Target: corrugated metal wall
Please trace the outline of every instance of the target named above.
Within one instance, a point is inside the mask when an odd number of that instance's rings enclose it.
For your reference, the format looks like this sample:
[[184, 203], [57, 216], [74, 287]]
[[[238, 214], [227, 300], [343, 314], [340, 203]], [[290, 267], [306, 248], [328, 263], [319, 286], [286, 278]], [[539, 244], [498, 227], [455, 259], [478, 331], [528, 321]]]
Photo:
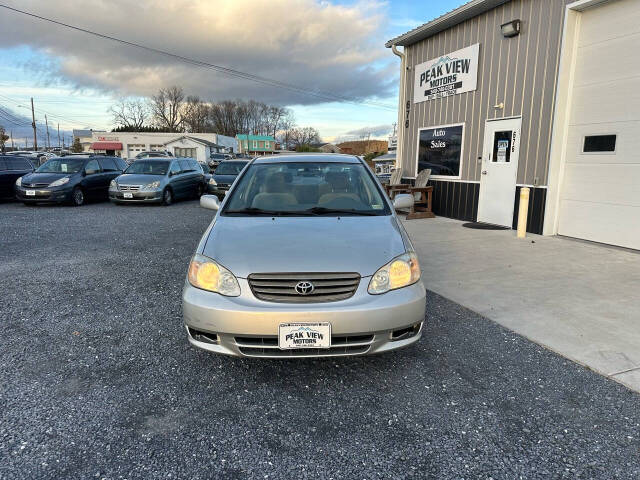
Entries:
[[[489, 119], [522, 115], [521, 145], [517, 184], [546, 185], [555, 87], [565, 6], [573, 0], [513, 0], [482, 15], [469, 20], [439, 34], [406, 48], [407, 64], [411, 69], [406, 77], [407, 85], [407, 100], [411, 101], [409, 125], [404, 131], [402, 162], [405, 176], [414, 176], [415, 170], [418, 128], [465, 122], [461, 181], [479, 181], [481, 165], [477, 158], [482, 156], [485, 120]], [[420, 103], [413, 104], [414, 66], [426, 61], [471, 45], [480, 43], [478, 82], [476, 91]], [[522, 19], [521, 34], [513, 38], [503, 38], [499, 25], [515, 19]], [[497, 110], [492, 107], [502, 101], [505, 105], [504, 110]]]

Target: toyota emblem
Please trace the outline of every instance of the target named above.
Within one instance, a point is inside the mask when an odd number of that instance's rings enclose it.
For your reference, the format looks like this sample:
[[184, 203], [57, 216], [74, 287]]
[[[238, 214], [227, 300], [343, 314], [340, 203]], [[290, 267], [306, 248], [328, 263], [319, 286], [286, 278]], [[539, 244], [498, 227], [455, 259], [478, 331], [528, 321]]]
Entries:
[[314, 290], [314, 286], [311, 282], [307, 281], [301, 281], [296, 284], [295, 289], [296, 292], [301, 295], [306, 295], [311, 294]]

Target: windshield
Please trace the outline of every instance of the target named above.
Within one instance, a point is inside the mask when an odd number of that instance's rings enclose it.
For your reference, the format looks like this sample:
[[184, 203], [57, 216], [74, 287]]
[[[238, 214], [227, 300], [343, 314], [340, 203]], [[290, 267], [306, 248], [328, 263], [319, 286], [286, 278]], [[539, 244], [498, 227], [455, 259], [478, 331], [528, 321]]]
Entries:
[[302, 162], [294, 163], [252, 164], [241, 177], [222, 213], [224, 215], [297, 215], [389, 215], [390, 211], [378, 187], [364, 165], [347, 163], [319, 163]]
[[76, 173], [82, 170], [85, 160], [85, 159], [64, 158], [58, 158], [49, 160], [34, 171], [38, 173]]
[[247, 162], [223, 162], [216, 168], [215, 173], [217, 175], [238, 175], [242, 170], [246, 166]]
[[166, 175], [169, 167], [170, 162], [161, 160], [141, 160], [133, 163], [125, 170], [124, 174], [136, 174], [159, 175]]

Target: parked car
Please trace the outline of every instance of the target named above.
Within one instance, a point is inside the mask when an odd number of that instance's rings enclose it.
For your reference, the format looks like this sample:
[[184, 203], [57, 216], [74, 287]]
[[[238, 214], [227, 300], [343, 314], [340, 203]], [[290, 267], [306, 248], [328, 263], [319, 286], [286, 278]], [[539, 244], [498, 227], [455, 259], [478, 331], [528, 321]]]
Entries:
[[49, 160], [34, 171], [18, 179], [15, 184], [16, 197], [26, 204], [37, 203], [64, 203], [69, 202], [77, 206], [83, 205], [87, 200], [107, 200], [110, 181], [120, 175], [126, 166], [125, 162], [118, 157], [94, 156], [84, 156], [73, 156], [57, 157]]
[[173, 157], [172, 153], [168, 151], [145, 151], [138, 153], [134, 158], [135, 160], [154, 157], [152, 158], [161, 157]]
[[246, 160], [228, 160], [221, 163], [220, 164], [213, 173], [208, 181], [207, 188], [207, 193], [215, 195], [222, 199], [239, 174], [248, 163]]
[[158, 157], [138, 160], [131, 164], [122, 175], [112, 181], [109, 188], [109, 198], [115, 203], [161, 203], [165, 205], [169, 205], [178, 199], [200, 197], [204, 191], [204, 173], [196, 161], [190, 158], [164, 158]]
[[0, 157], [0, 199], [11, 199], [15, 198], [15, 184], [18, 178], [34, 171], [35, 167], [31, 160], [26, 157], [15, 155], [4, 155]]
[[215, 170], [220, 163], [226, 160], [230, 160], [232, 158], [231, 155], [227, 154], [219, 153], [211, 153], [209, 159], [208, 163], [209, 167]]
[[183, 291], [183, 315], [189, 341], [195, 346], [212, 352], [251, 357], [300, 357], [361, 355], [383, 352], [407, 346], [420, 339], [425, 312], [425, 293], [417, 258], [409, 238], [394, 209], [411, 207], [413, 196], [398, 194], [392, 204], [366, 164], [356, 156], [323, 154], [261, 157], [253, 160], [241, 173], [221, 205], [214, 195], [203, 195], [200, 205], [217, 211], [216, 218], [202, 238], [190, 263]]

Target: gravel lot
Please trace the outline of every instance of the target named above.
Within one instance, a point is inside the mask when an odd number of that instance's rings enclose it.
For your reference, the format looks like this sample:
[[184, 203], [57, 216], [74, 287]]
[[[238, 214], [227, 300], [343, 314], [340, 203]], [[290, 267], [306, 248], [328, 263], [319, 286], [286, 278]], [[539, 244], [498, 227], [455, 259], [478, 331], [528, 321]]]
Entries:
[[554, 354], [441, 297], [429, 294], [426, 333], [418, 345], [395, 353], [365, 358], [269, 361], [228, 358], [197, 351], [188, 345], [181, 320], [180, 295], [188, 260], [212, 215], [192, 201], [167, 207], [117, 206], [101, 203], [81, 207], [28, 207], [12, 203], [0, 204], [0, 275], [2, 282], [0, 354], [0, 478], [324, 478], [464, 478], [468, 479], [563, 478], [640, 478], [640, 396]]

